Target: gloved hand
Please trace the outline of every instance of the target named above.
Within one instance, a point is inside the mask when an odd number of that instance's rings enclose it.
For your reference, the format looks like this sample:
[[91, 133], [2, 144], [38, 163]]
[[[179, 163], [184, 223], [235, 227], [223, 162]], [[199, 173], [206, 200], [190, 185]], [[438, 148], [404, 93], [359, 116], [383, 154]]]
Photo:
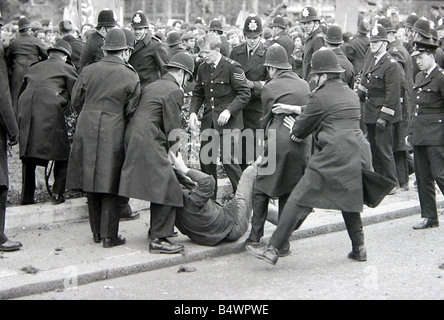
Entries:
[[8, 145], [10, 146], [14, 146], [14, 145], [18, 144], [19, 141], [18, 136], [19, 135], [14, 135], [16, 136], [9, 137], [9, 141]]
[[386, 120], [379, 118], [378, 119], [376, 123], [376, 130], [380, 132], [386, 131], [385, 130], [386, 124]]

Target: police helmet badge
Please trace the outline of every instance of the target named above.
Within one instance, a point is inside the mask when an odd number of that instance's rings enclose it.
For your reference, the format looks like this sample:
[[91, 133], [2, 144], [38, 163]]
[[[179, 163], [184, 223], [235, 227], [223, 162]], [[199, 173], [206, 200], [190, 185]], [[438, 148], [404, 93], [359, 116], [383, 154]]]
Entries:
[[257, 22], [256, 24], [256, 20], [252, 19], [250, 22], [248, 27], [250, 31], [256, 31], [258, 27]]

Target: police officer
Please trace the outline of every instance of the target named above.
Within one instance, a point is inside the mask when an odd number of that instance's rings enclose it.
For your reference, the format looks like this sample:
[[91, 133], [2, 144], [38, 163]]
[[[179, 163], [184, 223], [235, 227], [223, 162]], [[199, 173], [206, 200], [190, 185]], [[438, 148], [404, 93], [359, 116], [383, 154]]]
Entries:
[[141, 89], [160, 78], [163, 73], [163, 67], [168, 61], [168, 53], [166, 47], [160, 42], [154, 38], [153, 38], [149, 29], [149, 24], [146, 15], [141, 11], [137, 11], [132, 18], [132, 26], [136, 41], [133, 53], [130, 58], [129, 63], [137, 72], [139, 74], [141, 87]]
[[302, 176], [307, 164], [311, 149], [311, 136], [300, 143], [296, 144], [291, 141], [288, 130], [284, 125], [284, 119], [288, 114], [295, 118], [297, 114], [291, 105], [305, 106], [308, 100], [309, 90], [308, 83], [293, 72], [284, 48], [277, 44], [273, 44], [267, 51], [265, 64], [270, 74], [271, 78], [264, 86], [262, 90], [262, 99], [264, 114], [261, 120], [261, 129], [266, 130], [265, 134], [264, 161], [259, 164], [259, 173], [274, 165], [275, 169], [267, 174], [259, 174], [253, 194], [253, 216], [251, 222], [251, 232], [246, 242], [258, 242], [263, 235], [264, 227], [268, 211], [268, 205], [270, 198], [279, 198], [279, 217], [291, 192]]
[[407, 42], [404, 43], [404, 45], [410, 54], [413, 52], [413, 27], [419, 18], [417, 14], [415, 13], [411, 13], [406, 19], [405, 24], [404, 22], [404, 27], [406, 35]]
[[222, 23], [219, 19], [215, 18], [215, 19], [211, 20], [209, 26], [208, 33], [213, 33], [219, 35], [222, 45], [221, 44], [221, 49], [220, 51], [223, 56], [228, 57], [229, 57], [230, 51], [230, 45], [226, 36], [223, 29]]
[[[250, 15], [245, 21], [243, 31], [246, 41], [238, 46], [234, 47], [230, 54], [230, 58], [238, 62], [244, 70], [251, 92], [251, 96], [250, 100], [246, 106], [242, 111], [244, 124], [244, 131], [250, 129], [254, 137], [256, 137], [256, 130], [260, 128], [260, 119], [262, 115], [261, 91], [265, 81], [269, 79], [268, 73], [266, 67], [264, 66], [266, 49], [264, 45], [261, 41], [261, 37], [263, 30], [261, 19], [255, 15]], [[242, 148], [242, 158], [241, 167], [243, 171], [246, 168], [249, 162], [254, 160], [255, 156], [247, 161], [246, 148]], [[241, 146], [246, 146], [241, 140]], [[256, 154], [257, 146], [254, 151], [254, 155]]]
[[277, 43], [282, 46], [286, 51], [290, 62], [291, 60], [291, 54], [293, 53], [294, 49], [294, 43], [289, 35], [288, 36], [287, 27], [284, 17], [283, 17], [279, 15], [273, 19], [273, 23], [269, 26], [272, 30], [273, 34], [273, 38], [271, 42], [270, 41], [270, 46], [274, 44], [275, 43]]
[[109, 31], [117, 26], [117, 17], [114, 11], [109, 9], [106, 9], [99, 12], [97, 25], [94, 31], [88, 38], [83, 49], [80, 57], [79, 64], [78, 72], [79, 74], [86, 65], [90, 63], [98, 61], [103, 58], [104, 54], [102, 50], [103, 43], [106, 36]]
[[28, 18], [23, 16], [18, 21], [18, 31], [16, 38], [10, 42], [7, 52], [8, 65], [10, 69], [11, 78], [10, 79], [10, 86], [13, 110], [17, 114], [18, 95], [22, 80], [30, 65], [36, 62], [47, 59], [47, 48], [42, 41], [35, 37], [31, 36], [30, 31], [29, 32], [31, 26]]
[[64, 195], [66, 183], [66, 172], [70, 148], [64, 114], [69, 114], [69, 103], [73, 87], [77, 79], [77, 74], [74, 66], [67, 62], [73, 53], [70, 44], [63, 39], [48, 49], [49, 59], [32, 65], [25, 76], [19, 93], [18, 112], [20, 135], [20, 158], [22, 162], [22, 189], [21, 204], [33, 204], [35, 188], [35, 170], [37, 165], [46, 167], [49, 161], [54, 161], [54, 172], [53, 201], [56, 205], [65, 201]]
[[201, 143], [200, 160], [202, 172], [212, 175], [217, 182], [217, 169], [216, 165], [218, 156], [219, 144], [223, 158], [222, 163], [235, 192], [242, 172], [239, 164], [239, 158], [235, 159], [234, 151], [238, 148], [240, 130], [244, 129], [242, 110], [250, 100], [251, 90], [247, 82], [245, 74], [239, 63], [223, 56], [220, 51], [222, 43], [218, 35], [208, 33], [199, 41], [200, 53], [205, 61], [198, 68], [197, 77], [190, 108], [190, 126], [192, 130], [198, 131], [198, 119], [197, 114], [201, 106], [204, 106], [203, 116], [201, 120]]
[[437, 65], [435, 59], [435, 54], [437, 45], [429, 41], [414, 41], [415, 49], [412, 55], [417, 61], [418, 66], [421, 70], [416, 77], [414, 89], [414, 98], [415, 112], [413, 118], [411, 142], [414, 149], [414, 156], [415, 172], [421, 209], [421, 216], [425, 220], [412, 228], [417, 229], [423, 229], [431, 227], [436, 227], [439, 225], [436, 202], [435, 186], [435, 182], [444, 194], [444, 89], [444, 70]]
[[306, 36], [303, 51], [302, 77], [307, 81], [309, 81], [309, 79], [311, 68], [311, 63], [312, 55], [318, 50], [325, 45], [324, 39], [324, 35], [320, 26], [320, 19], [317, 15], [316, 10], [312, 7], [305, 7], [301, 12], [301, 17], [300, 22]]
[[377, 21], [387, 29], [387, 38], [389, 43], [387, 47], [388, 52], [398, 63], [401, 68], [401, 77], [402, 75], [401, 90], [402, 120], [395, 124], [394, 123], [393, 142], [393, 148], [399, 184], [401, 190], [408, 190], [409, 176], [410, 173], [409, 166], [410, 161], [410, 167], [413, 167], [413, 162], [408, 152], [408, 148], [405, 142], [405, 138], [410, 124], [412, 104], [412, 91], [414, 79], [413, 78], [413, 65], [412, 58], [406, 49], [399, 40], [396, 39], [396, 30], [391, 21], [387, 18], [381, 18]]
[[370, 45], [368, 34], [370, 30], [370, 23], [366, 20], [362, 20], [359, 24], [358, 28], [358, 32], [355, 36], [342, 46], [344, 53], [351, 63], [353, 64], [355, 73], [357, 75], [361, 74], [364, 63], [364, 59], [367, 51]]
[[326, 49], [327, 48], [331, 50], [335, 53], [337, 58], [340, 65], [345, 71], [341, 76], [344, 83], [345, 83], [352, 89], [354, 89], [355, 77], [354, 67], [352, 63], [348, 59], [345, 55], [341, 47], [343, 43], [342, 30], [338, 25], [331, 25], [328, 29], [325, 38]]
[[318, 150], [310, 159], [304, 174], [292, 192], [279, 219], [277, 227], [268, 243], [246, 246], [247, 251], [256, 257], [262, 259], [271, 264], [275, 264], [279, 258], [279, 254], [289, 239], [293, 231], [299, 227], [311, 211], [313, 207], [338, 210], [342, 211], [345, 224], [352, 243], [352, 250], [347, 257], [359, 261], [366, 261], [367, 257], [364, 241], [364, 234], [360, 213], [363, 209], [364, 194], [362, 178], [363, 169], [371, 170], [371, 157], [369, 145], [360, 129], [360, 107], [359, 100], [354, 91], [341, 81], [340, 74], [345, 71], [340, 67], [335, 54], [331, 50], [323, 49], [313, 54], [312, 65], [313, 80], [319, 85], [310, 96], [305, 110], [295, 119], [291, 117], [285, 117], [286, 127], [291, 130], [290, 134], [291, 140], [295, 143], [300, 143], [310, 134], [314, 132], [315, 145]]
[[[7, 145], [12, 146], [18, 144], [19, 131], [15, 115], [13, 111], [8, 81], [8, 72], [7, 67], [3, 58], [3, 47], [0, 46], [0, 128], [0, 251], [14, 251], [19, 250], [22, 246], [21, 242], [9, 240], [5, 233], [5, 220], [9, 182], [8, 179], [8, 170]], [[3, 26], [0, 22], [0, 28]]]
[[396, 168], [393, 151], [393, 124], [402, 120], [402, 112], [400, 103], [401, 87], [401, 71], [399, 65], [390, 55], [387, 51], [388, 42], [386, 29], [381, 25], [375, 25], [371, 32], [370, 44], [371, 58], [367, 60], [364, 66], [361, 82], [358, 91], [361, 101], [365, 101], [364, 119], [368, 132], [368, 138], [372, 150], [373, 166], [376, 172], [386, 177], [398, 185]]
[[59, 32], [63, 40], [64, 40], [69, 43], [72, 49], [72, 53], [70, 59], [76, 68], [77, 69], [79, 68], [80, 58], [83, 48], [85, 44], [81, 41], [75, 38], [73, 35], [74, 30], [71, 21], [67, 20], [62, 20], [59, 24]]
[[103, 246], [107, 248], [125, 243], [125, 238], [118, 235], [120, 210], [118, 192], [121, 171], [124, 159], [124, 139], [125, 129], [138, 104], [140, 96], [140, 82], [136, 71], [128, 64], [124, 62], [124, 52], [127, 48], [125, 33], [120, 29], [112, 29], [107, 34], [103, 48], [106, 56], [98, 62], [86, 66], [79, 76], [73, 90], [72, 105], [73, 109], [79, 113], [76, 129], [68, 164], [67, 187], [74, 190], [81, 190], [87, 194], [89, 218], [94, 241], [100, 243], [103, 239]]

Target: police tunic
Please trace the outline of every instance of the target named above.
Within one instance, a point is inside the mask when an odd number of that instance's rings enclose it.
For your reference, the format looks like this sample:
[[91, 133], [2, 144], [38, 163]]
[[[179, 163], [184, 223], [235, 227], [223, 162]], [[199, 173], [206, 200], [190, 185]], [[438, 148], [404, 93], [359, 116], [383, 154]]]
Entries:
[[346, 72], [342, 73], [341, 77], [344, 83], [348, 85], [351, 89], [354, 89], [355, 77], [354, 67], [352, 63], [348, 60], [341, 48], [336, 48], [332, 50], [335, 54], [337, 58], [340, 65], [345, 71]]
[[444, 70], [437, 65], [427, 77], [424, 71], [417, 74], [414, 89], [414, 94], [415, 112], [413, 116], [412, 131], [412, 143], [414, 147], [414, 155], [415, 173], [418, 184], [418, 191], [421, 207], [421, 217], [426, 218], [438, 219], [436, 200], [435, 181], [442, 193], [444, 190], [444, 97]]
[[230, 58], [238, 62], [243, 69], [247, 79], [254, 83], [254, 87], [251, 91], [251, 96], [250, 100], [243, 110], [244, 128], [249, 128], [254, 130], [260, 128], [260, 119], [262, 115], [261, 92], [264, 82], [269, 79], [269, 75], [265, 66], [264, 67], [266, 48], [261, 42], [253, 53], [251, 57], [248, 57], [248, 48], [246, 42], [233, 48], [230, 54]]
[[[196, 85], [193, 91], [193, 96], [191, 101], [190, 112], [197, 114], [199, 109], [203, 104], [204, 108], [203, 116], [201, 120], [201, 131], [212, 128], [216, 129], [221, 135], [224, 129], [242, 129], [244, 128], [242, 111], [249, 101], [251, 96], [251, 91], [246, 81], [246, 76], [239, 63], [223, 56], [218, 65], [213, 72], [212, 67], [207, 63], [203, 63], [199, 66], [196, 81]], [[231, 114], [229, 121], [222, 127], [218, 125], [217, 121], [220, 115], [225, 109], [229, 110]]]

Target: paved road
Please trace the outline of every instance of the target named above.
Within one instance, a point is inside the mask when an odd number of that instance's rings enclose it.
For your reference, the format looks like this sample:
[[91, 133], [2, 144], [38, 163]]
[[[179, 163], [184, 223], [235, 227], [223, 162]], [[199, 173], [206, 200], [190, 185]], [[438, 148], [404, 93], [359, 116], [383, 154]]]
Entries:
[[274, 268], [244, 252], [185, 265], [190, 271], [195, 268], [194, 272], [178, 272], [179, 266], [94, 283], [76, 288], [21, 298], [34, 300], [47, 299], [98, 299], [203, 300], [238, 300], [251, 299], [255, 300], [324, 299], [396, 299], [444, 299], [444, 270], [440, 268], [444, 261], [444, 218], [440, 216], [441, 227], [422, 231], [413, 230], [411, 226], [420, 221], [419, 216], [415, 216], [394, 220], [365, 227], [365, 231], [368, 254], [368, 261], [364, 263], [355, 262], [345, 258], [351, 246], [346, 231], [298, 240], [291, 243], [292, 253], [289, 257], [280, 259]]

